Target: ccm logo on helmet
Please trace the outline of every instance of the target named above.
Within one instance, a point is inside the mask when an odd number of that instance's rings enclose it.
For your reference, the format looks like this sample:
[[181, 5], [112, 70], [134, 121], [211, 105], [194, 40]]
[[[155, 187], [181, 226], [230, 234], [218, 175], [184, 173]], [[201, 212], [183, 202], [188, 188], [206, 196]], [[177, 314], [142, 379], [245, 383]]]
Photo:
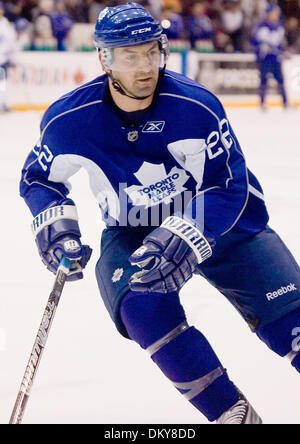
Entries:
[[153, 28], [149, 27], [147, 28], [146, 28], [135, 30], [131, 32], [131, 35], [134, 35], [144, 33], [150, 31], [151, 31], [151, 29]]

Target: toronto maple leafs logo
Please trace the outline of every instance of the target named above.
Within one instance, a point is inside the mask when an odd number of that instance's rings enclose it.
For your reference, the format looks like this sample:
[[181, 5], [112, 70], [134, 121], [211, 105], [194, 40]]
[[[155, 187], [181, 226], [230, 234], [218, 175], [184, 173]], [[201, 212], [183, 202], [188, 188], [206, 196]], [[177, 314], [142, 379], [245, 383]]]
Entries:
[[134, 206], [143, 205], [147, 208], [157, 205], [162, 202], [169, 204], [175, 196], [188, 189], [184, 187], [189, 177], [185, 170], [175, 167], [167, 174], [164, 164], [153, 164], [146, 162], [144, 162], [140, 169], [134, 174], [141, 184], [142, 185], [133, 185], [125, 189], [131, 200]]
[[112, 278], [112, 282], [115, 283], [119, 281], [120, 281], [121, 277], [123, 276], [124, 270], [123, 268], [117, 268], [114, 272]]

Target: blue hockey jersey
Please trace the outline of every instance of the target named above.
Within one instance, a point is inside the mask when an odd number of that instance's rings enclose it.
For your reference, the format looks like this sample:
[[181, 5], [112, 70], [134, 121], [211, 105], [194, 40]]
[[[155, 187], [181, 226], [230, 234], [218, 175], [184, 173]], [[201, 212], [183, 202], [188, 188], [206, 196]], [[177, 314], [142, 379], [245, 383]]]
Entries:
[[99, 204], [105, 223], [110, 226], [158, 226], [168, 215], [180, 212], [194, 220], [203, 233], [215, 239], [234, 229], [254, 234], [265, 228], [268, 218], [262, 190], [256, 178], [247, 168], [243, 154], [220, 102], [212, 93], [197, 83], [181, 75], [166, 70], [159, 82], [153, 103], [136, 122], [128, 121], [112, 102], [109, 92], [107, 75], [103, 75], [67, 94], [50, 106], [42, 119], [40, 140], [29, 155], [22, 171], [21, 192], [34, 217], [52, 202], [62, 200], [69, 194], [71, 187], [69, 180], [81, 167], [88, 172], [92, 191]]
[[276, 23], [272, 24], [265, 20], [264, 19], [254, 30], [252, 36], [252, 43], [255, 49], [256, 55], [259, 60], [264, 60], [270, 58], [276, 59], [282, 55], [284, 51], [285, 47], [285, 30], [280, 20]]

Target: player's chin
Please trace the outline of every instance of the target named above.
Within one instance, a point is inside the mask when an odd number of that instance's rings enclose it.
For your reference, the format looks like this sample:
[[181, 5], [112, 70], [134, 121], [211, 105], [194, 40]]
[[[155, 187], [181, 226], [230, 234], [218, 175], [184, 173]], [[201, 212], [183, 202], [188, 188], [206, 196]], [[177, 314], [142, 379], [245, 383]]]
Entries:
[[141, 98], [150, 96], [154, 94], [155, 88], [140, 88], [135, 90], [135, 96]]
[[156, 86], [156, 80], [153, 78], [149, 77], [144, 79], [136, 80], [135, 84], [136, 86], [137, 95], [143, 96], [145, 95], [149, 95], [154, 93]]

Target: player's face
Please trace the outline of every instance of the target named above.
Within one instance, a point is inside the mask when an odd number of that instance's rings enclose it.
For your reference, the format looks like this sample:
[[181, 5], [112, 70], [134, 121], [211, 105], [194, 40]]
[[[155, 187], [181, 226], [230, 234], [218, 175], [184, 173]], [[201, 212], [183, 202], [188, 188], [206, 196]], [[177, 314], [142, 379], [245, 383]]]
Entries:
[[280, 11], [276, 9], [275, 9], [269, 13], [267, 18], [270, 24], [271, 23], [277, 23], [279, 21], [280, 17]]
[[149, 96], [154, 93], [158, 79], [161, 54], [158, 45], [158, 41], [133, 47], [119, 48], [114, 49], [114, 61], [111, 69], [113, 73], [114, 78], [121, 83], [124, 88], [132, 95], [139, 97]]

